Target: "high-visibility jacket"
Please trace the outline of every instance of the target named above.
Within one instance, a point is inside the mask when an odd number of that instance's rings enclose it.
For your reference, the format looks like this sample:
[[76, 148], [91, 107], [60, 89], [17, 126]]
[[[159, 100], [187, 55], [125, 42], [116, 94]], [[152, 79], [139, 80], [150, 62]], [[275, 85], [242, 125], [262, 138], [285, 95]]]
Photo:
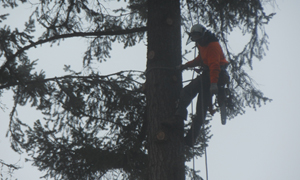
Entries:
[[219, 78], [219, 74], [221, 70], [221, 66], [229, 64], [228, 63], [228, 62], [225, 58], [224, 54], [220, 45], [218, 41], [212, 41], [214, 42], [210, 42], [207, 46], [200, 46], [197, 42], [198, 51], [199, 49], [199, 54], [194, 60], [187, 62], [187, 66], [189, 67], [202, 66], [208, 66], [210, 73], [210, 82], [213, 83], [217, 83]]

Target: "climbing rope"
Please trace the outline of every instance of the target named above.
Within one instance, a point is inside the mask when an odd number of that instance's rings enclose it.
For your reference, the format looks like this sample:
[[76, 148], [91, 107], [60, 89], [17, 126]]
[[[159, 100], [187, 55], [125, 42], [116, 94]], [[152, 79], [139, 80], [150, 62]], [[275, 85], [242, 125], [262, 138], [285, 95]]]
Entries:
[[[205, 129], [204, 109], [203, 96], [203, 81], [201, 77], [201, 88], [202, 111], [202, 119], [203, 123], [201, 129], [202, 127], [204, 131]], [[205, 164], [206, 176], [206, 180], [208, 180], [208, 166], [207, 149], [205, 145], [204, 149], [205, 157]], [[193, 145], [193, 179], [195, 180], [195, 150]], [[193, 27], [193, 19], [191, 11], [189, 5], [188, 0], [186, 0], [187, 5], [189, 13], [190, 19], [191, 17], [191, 23]], [[194, 134], [193, 119], [192, 122], [192, 142], [194, 142]], [[191, 108], [191, 112], [193, 115], [193, 101], [192, 99]], [[199, 24], [199, 18], [200, 20], [199, 13], [195, 13], [197, 14], [197, 19]], [[194, 54], [194, 58], [196, 58], [196, 49], [195, 47]], [[194, 77], [195, 71], [193, 71], [192, 78], [193, 81]], [[204, 141], [205, 139], [206, 138], [204, 134]]]
[[[205, 124], [204, 109], [204, 105], [203, 88], [203, 80], [201, 76], [201, 90], [200, 97], [201, 95], [202, 110], [201, 108], [202, 113], [202, 117], [201, 117], [203, 122], [202, 123], [202, 129], [205, 130]], [[207, 150], [206, 145], [204, 148], [205, 162], [206, 180], [208, 180], [208, 165]], [[193, 145], [192, 149], [193, 161], [193, 179], [195, 180], [196, 175], [195, 174], [195, 149]], [[192, 140], [193, 144], [195, 140], [194, 137], [194, 133], [193, 118], [192, 121]], [[193, 104], [193, 100], [192, 99], [191, 108], [191, 113], [194, 114], [193, 110], [194, 110]], [[195, 47], [194, 54], [194, 58], [196, 58], [196, 55], [197, 51]], [[192, 80], [194, 80], [195, 71], [193, 71], [192, 76]], [[205, 139], [206, 138], [204, 134], [204, 141]], [[192, 92], [191, 94], [193, 94]], [[199, 97], [199, 94], [198, 95]]]
[[[193, 179], [195, 180], [195, 156], [194, 158], [195, 154], [195, 149], [193, 145], [192, 147], [193, 153], [192, 151], [193, 159]], [[194, 144], [194, 133], [193, 118], [192, 121], [192, 141]], [[191, 113], [194, 114], [193, 111], [194, 107], [193, 109], [193, 101], [192, 99], [191, 108]], [[194, 79], [195, 71], [193, 71], [192, 76], [192, 80]], [[195, 49], [194, 53], [195, 51], [194, 58], [196, 55], [196, 49]], [[193, 94], [192, 92], [191, 94]], [[193, 88], [192, 89], [193, 91]]]

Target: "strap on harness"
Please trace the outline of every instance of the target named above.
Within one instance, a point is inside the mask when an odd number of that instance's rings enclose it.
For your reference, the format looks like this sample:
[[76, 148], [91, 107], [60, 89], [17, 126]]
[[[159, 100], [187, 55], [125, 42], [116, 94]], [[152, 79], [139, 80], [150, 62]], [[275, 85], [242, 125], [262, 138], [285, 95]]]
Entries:
[[[229, 76], [227, 70], [226, 72], [227, 66], [228, 65], [222, 65], [220, 69], [218, 84], [219, 92], [217, 96], [217, 101], [220, 108], [222, 112], [221, 111], [221, 116], [222, 124], [225, 125], [226, 121], [226, 92], [225, 88], [226, 84], [228, 88], [229, 84]], [[208, 109], [209, 113], [213, 116], [217, 110], [215, 108], [214, 110], [213, 101], [213, 95], [211, 95], [210, 100], [208, 103]], [[202, 74], [203, 71], [209, 71], [209, 67], [205, 65], [198, 68], [194, 68], [194, 69], [198, 74]]]

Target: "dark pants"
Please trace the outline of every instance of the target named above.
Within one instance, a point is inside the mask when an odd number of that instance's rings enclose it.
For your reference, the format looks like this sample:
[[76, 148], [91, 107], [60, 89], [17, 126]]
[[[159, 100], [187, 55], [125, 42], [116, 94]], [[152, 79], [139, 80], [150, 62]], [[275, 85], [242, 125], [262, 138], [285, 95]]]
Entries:
[[176, 112], [175, 115], [179, 116], [184, 119], [188, 118], [187, 117], [187, 108], [191, 102], [194, 97], [198, 94], [198, 97], [196, 109], [196, 114], [192, 119], [192, 127], [188, 132], [186, 136], [187, 139], [191, 141], [196, 139], [200, 131], [200, 129], [205, 119], [207, 110], [211, 100], [211, 97], [209, 89], [210, 89], [210, 84], [209, 71], [204, 71], [201, 75], [194, 79], [186, 86], [182, 89], [180, 96], [178, 107]]

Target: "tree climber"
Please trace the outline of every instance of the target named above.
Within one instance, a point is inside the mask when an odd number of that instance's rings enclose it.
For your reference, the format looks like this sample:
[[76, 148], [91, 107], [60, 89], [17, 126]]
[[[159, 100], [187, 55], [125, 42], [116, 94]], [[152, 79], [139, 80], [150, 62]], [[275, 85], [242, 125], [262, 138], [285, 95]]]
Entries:
[[192, 125], [194, 129], [190, 128], [185, 138], [185, 144], [191, 147], [193, 146], [198, 135], [201, 127], [205, 119], [207, 110], [208, 111], [208, 106], [212, 107], [212, 96], [218, 93], [218, 90], [223, 82], [221, 82], [222, 77], [227, 75], [226, 69], [228, 62], [225, 58], [224, 54], [216, 36], [205, 28], [205, 27], [199, 24], [192, 26], [188, 41], [194, 41], [199, 51], [199, 55], [195, 59], [177, 67], [181, 71], [187, 68], [192, 67], [200, 66], [202, 73], [192, 80], [188, 85], [183, 88], [181, 92], [179, 101], [175, 116], [163, 123], [163, 125], [169, 126], [173, 126], [177, 124], [176, 122], [179, 122], [187, 119], [187, 111], [186, 109], [189, 105], [194, 97], [198, 94], [198, 97], [196, 111], [196, 115], [192, 119]]

